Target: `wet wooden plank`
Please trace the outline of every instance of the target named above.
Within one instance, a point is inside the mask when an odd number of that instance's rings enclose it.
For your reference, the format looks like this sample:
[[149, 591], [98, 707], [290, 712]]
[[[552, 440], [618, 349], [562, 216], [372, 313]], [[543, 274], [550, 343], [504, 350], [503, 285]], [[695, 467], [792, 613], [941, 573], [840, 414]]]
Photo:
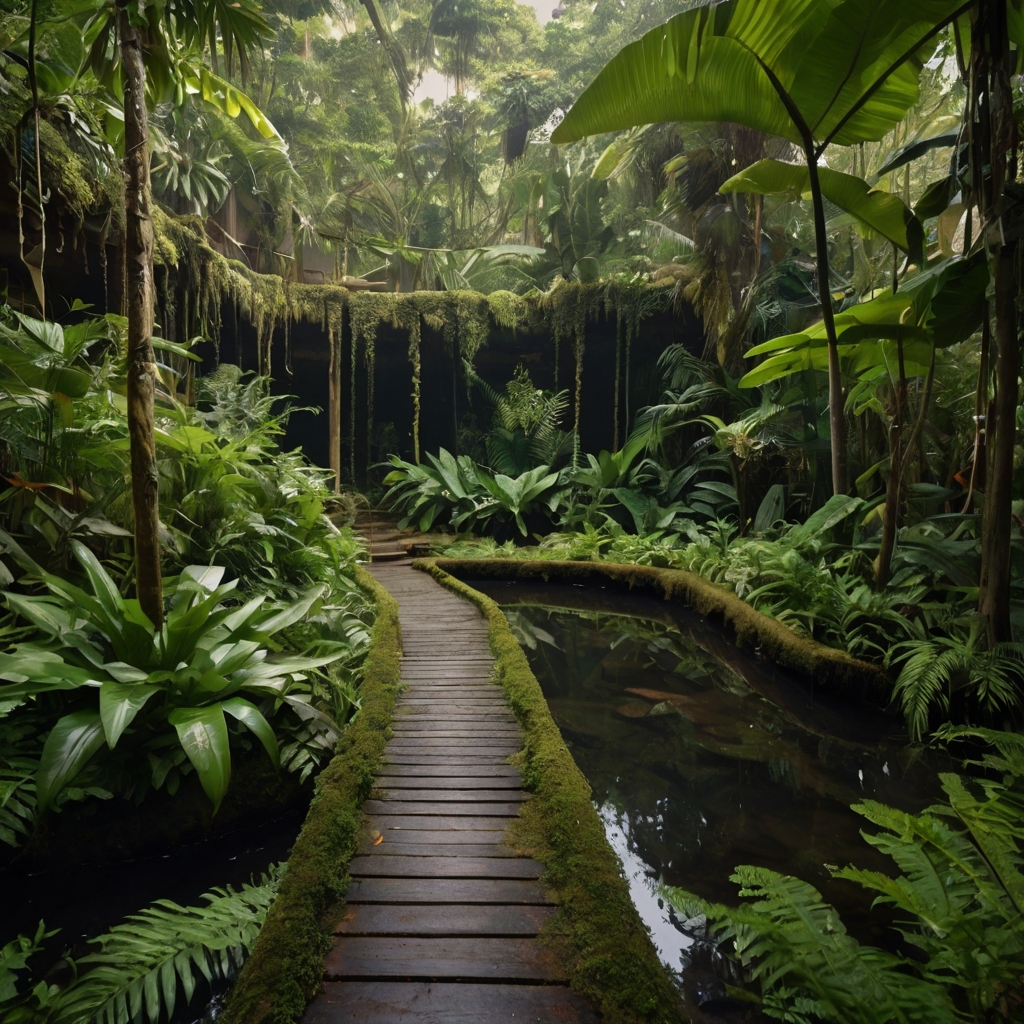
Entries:
[[598, 1018], [581, 997], [562, 985], [450, 983], [341, 982], [325, 984], [323, 993], [307, 1010], [302, 1024], [454, 1024], [534, 1024], [537, 1020], [562, 1024], [597, 1024]]
[[[415, 777], [389, 775], [377, 777], [374, 784], [376, 789], [387, 792], [424, 789], [435, 794], [437, 799], [447, 798], [440, 791], [492, 791], [497, 794], [506, 793], [521, 792], [522, 780], [517, 776], [486, 778], [460, 777], [456, 776], [446, 777], [431, 776]], [[496, 794], [495, 799], [507, 798]], [[480, 799], [489, 799], [492, 797], [484, 796]], [[405, 798], [404, 791], [401, 798]]]
[[[503, 842], [499, 833], [485, 833], [474, 837], [473, 833], [411, 833], [391, 831], [384, 837], [380, 837], [380, 842], [369, 836], [360, 841], [359, 852], [362, 856], [426, 857], [453, 856], [500, 858], [515, 858], [519, 854]], [[465, 842], [437, 841], [429, 842], [409, 841], [409, 834], [425, 836], [436, 840], [439, 835], [456, 836], [469, 840]], [[494, 840], [490, 842], [481, 842], [487, 836], [493, 836]]]
[[463, 738], [438, 736], [433, 735], [408, 737], [397, 733], [388, 745], [388, 749], [433, 748], [448, 749], [454, 747], [462, 749], [482, 748], [486, 750], [502, 749], [510, 746], [517, 750], [522, 747], [521, 737], [516, 736], [514, 744], [508, 736], [496, 737]]
[[564, 972], [557, 967], [549, 951], [539, 943], [521, 938], [475, 938], [364, 936], [341, 936], [325, 959], [325, 972], [329, 981], [344, 978], [446, 978], [470, 980], [511, 979], [550, 981], [564, 980]]
[[[486, 846], [496, 851], [490, 855], [508, 856], [512, 851], [506, 844], [504, 833], [499, 831], [474, 832], [470, 830], [424, 830], [409, 828], [382, 830], [371, 825], [362, 843], [364, 849], [378, 837], [382, 836], [381, 844], [371, 848], [382, 851], [402, 845], [429, 845], [435, 847], [434, 855], [446, 852], [449, 847], [454, 852], [459, 852], [466, 846]], [[375, 832], [379, 835], [370, 837], [370, 832]]]
[[492, 857], [476, 858], [464, 855], [450, 856], [400, 856], [381, 852], [352, 857], [348, 872], [354, 877], [437, 878], [537, 879], [543, 872], [543, 866], [537, 862], [521, 857], [496, 858]]
[[459, 903], [552, 905], [543, 888], [537, 881], [516, 879], [506, 880], [451, 878], [435, 879], [383, 878], [353, 879], [345, 896], [347, 903], [379, 903], [452, 904]]
[[389, 770], [394, 766], [415, 766], [430, 767], [447, 766], [451, 767], [508, 766], [509, 754], [481, 754], [477, 755], [453, 752], [448, 754], [440, 753], [433, 753], [390, 751], [385, 754]]
[[379, 814], [372, 819], [372, 827], [382, 832], [392, 829], [411, 829], [440, 832], [450, 831], [487, 832], [504, 832], [510, 824], [510, 819], [506, 816], [465, 816], [446, 814], [431, 815]]
[[498, 801], [488, 802], [476, 800], [466, 800], [458, 802], [401, 800], [391, 798], [387, 799], [368, 799], [363, 806], [364, 812], [370, 815], [449, 815], [482, 817], [487, 816], [517, 817], [523, 804], [513, 801]]
[[472, 788], [468, 789], [449, 788], [445, 789], [411, 789], [391, 787], [378, 782], [372, 795], [378, 800], [428, 802], [456, 802], [460, 803], [473, 802], [511, 802], [522, 803], [530, 798], [530, 794], [521, 790], [501, 791], [491, 791]]
[[466, 766], [442, 763], [434, 764], [407, 764], [387, 763], [381, 771], [390, 777], [416, 778], [429, 776], [444, 777], [461, 777], [481, 779], [520, 779], [519, 769], [512, 765], [503, 763], [493, 764], [481, 764]]
[[335, 927], [335, 934], [357, 935], [464, 936], [535, 936], [554, 911], [551, 907], [527, 905], [458, 904], [442, 906], [407, 904], [398, 905], [364, 904], [348, 906], [344, 919]]

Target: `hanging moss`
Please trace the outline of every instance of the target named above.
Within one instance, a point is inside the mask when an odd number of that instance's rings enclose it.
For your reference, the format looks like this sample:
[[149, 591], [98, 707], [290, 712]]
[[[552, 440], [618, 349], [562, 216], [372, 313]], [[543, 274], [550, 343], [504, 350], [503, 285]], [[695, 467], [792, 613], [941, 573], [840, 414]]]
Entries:
[[491, 293], [486, 297], [491, 317], [497, 327], [516, 330], [525, 325], [529, 321], [531, 308], [528, 300], [524, 297], [512, 292], [503, 290]]

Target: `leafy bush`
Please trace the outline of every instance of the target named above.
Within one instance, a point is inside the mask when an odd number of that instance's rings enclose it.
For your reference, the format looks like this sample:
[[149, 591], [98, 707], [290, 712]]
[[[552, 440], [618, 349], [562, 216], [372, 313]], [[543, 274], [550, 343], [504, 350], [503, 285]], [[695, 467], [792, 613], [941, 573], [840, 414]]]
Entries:
[[886, 1024], [891, 1021], [932, 1022], [1019, 1020], [1024, 1005], [1024, 737], [1016, 733], [961, 729], [946, 731], [946, 738], [977, 736], [997, 748], [975, 763], [986, 775], [971, 781], [952, 772], [939, 775], [947, 800], [915, 815], [868, 800], [853, 808], [882, 830], [864, 839], [893, 860], [902, 873], [896, 877], [852, 867], [831, 870], [834, 876], [856, 882], [876, 894], [876, 902], [892, 908], [902, 940], [915, 948], [915, 955], [905, 956], [862, 944], [848, 934], [837, 913], [810, 884], [750, 865], [738, 868], [732, 880], [741, 886], [740, 895], [756, 901], [733, 908], [707, 902], [667, 886], [662, 893], [680, 913], [692, 920], [706, 914], [708, 937], [737, 959], [760, 988], [764, 1013], [797, 1024]]
[[[235, 608], [226, 603], [238, 581], [220, 585], [223, 568], [189, 566], [170, 587], [166, 621], [157, 633], [135, 600], [123, 598], [95, 556], [79, 543], [73, 548], [88, 580], [88, 591], [35, 567], [7, 537], [8, 548], [48, 590], [38, 597], [7, 592], [7, 604], [43, 634], [42, 642], [23, 642], [0, 656], [0, 699], [13, 700], [70, 691], [75, 709], [55, 722], [43, 747], [35, 782], [40, 808], [54, 807], [59, 795], [104, 747], [113, 753], [123, 735], [146, 754], [154, 787], [178, 785], [175, 770], [187, 757], [215, 808], [219, 807], [229, 784], [231, 763], [227, 715], [253, 733], [276, 764], [279, 760], [278, 740], [267, 718], [285, 704], [306, 720], [315, 718], [334, 731], [335, 721], [313, 706], [310, 674], [341, 657], [337, 652], [315, 658], [268, 654], [266, 644], [276, 634], [317, 609], [323, 596], [320, 587], [281, 608], [267, 607], [264, 595]], [[246, 697], [259, 699], [262, 709]]]
[[493, 475], [466, 456], [454, 457], [442, 448], [437, 457], [428, 454], [429, 465], [417, 465], [393, 456], [390, 461], [393, 468], [383, 482], [390, 488], [384, 498], [385, 505], [405, 514], [399, 524], [401, 529], [414, 522], [424, 532], [437, 523], [461, 530], [514, 522], [523, 538], [528, 532], [524, 517], [535, 511], [546, 510], [550, 516], [558, 508], [563, 485], [561, 475], [541, 466], [528, 470], [515, 479], [500, 473]]

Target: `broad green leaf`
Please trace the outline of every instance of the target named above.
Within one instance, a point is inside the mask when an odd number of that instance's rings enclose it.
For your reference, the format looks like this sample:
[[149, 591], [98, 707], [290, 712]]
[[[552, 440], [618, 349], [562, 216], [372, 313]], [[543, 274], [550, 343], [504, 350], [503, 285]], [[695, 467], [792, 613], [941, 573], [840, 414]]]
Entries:
[[[852, 216], [861, 224], [907, 252], [915, 263], [923, 260], [924, 231], [920, 221], [898, 196], [873, 188], [862, 178], [820, 166], [819, 175], [822, 192], [825, 198]], [[767, 195], [785, 194], [797, 198], [809, 196], [810, 190], [810, 175], [806, 164], [792, 164], [774, 160], [763, 160], [743, 170], [724, 183], [718, 190], [723, 193], [749, 193]]]
[[581, 95], [551, 137], [559, 145], [588, 136], [663, 121], [704, 122], [729, 121], [802, 143], [803, 139], [792, 110], [815, 141], [845, 144], [882, 139], [917, 100], [921, 50], [963, 6], [956, 0], [731, 0], [681, 13], [620, 51]]
[[123, 610], [123, 598], [113, 581], [94, 554], [85, 545], [78, 541], [72, 541], [72, 550], [85, 571], [92, 587], [95, 596], [112, 620], [121, 618]]
[[250, 702], [238, 697], [234, 697], [222, 702], [221, 706], [225, 712], [244, 724], [261, 741], [276, 768], [280, 765], [278, 742], [272, 727], [259, 710]]
[[176, 730], [182, 747], [196, 771], [204, 790], [214, 805], [214, 814], [218, 810], [229, 785], [231, 764], [228, 734], [221, 704], [215, 704], [207, 707], [175, 709], [168, 717], [168, 721]]
[[99, 702], [100, 714], [107, 743], [113, 749], [121, 735], [152, 695], [160, 691], [158, 687], [132, 682], [126, 683], [107, 681], [100, 686]]
[[61, 718], [52, 729], [44, 745], [36, 778], [37, 798], [40, 808], [53, 807], [57, 797], [67, 784], [74, 779], [103, 744], [105, 740], [102, 721], [98, 712], [82, 710]]

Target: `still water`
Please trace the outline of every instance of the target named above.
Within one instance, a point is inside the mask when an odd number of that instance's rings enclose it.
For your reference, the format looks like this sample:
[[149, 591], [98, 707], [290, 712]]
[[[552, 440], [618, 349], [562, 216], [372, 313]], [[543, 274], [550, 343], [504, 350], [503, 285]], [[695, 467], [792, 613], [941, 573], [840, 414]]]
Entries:
[[839, 699], [815, 692], [810, 685], [733, 646], [722, 629], [681, 608], [651, 598], [579, 587], [470, 582], [499, 602], [524, 648], [567, 745], [592, 787], [594, 803], [624, 868], [637, 909], [650, 928], [663, 963], [680, 977], [687, 1003], [713, 1013], [708, 1019], [745, 1019], [750, 1011], [725, 998], [726, 967], [704, 946], [701, 922], [680, 921], [658, 892], [663, 884], [680, 887], [709, 900], [737, 903], [737, 887], [728, 877], [737, 864], [756, 864], [810, 881], [839, 909], [850, 931], [862, 940], [891, 947], [895, 937], [880, 913], [867, 914], [869, 899], [852, 883], [833, 880], [824, 866], [852, 864], [892, 872], [893, 865], [865, 843], [858, 832], [865, 822], [850, 807], [866, 797], [913, 811], [927, 805], [935, 795], [935, 763], [908, 747], [898, 719], [853, 698]]

